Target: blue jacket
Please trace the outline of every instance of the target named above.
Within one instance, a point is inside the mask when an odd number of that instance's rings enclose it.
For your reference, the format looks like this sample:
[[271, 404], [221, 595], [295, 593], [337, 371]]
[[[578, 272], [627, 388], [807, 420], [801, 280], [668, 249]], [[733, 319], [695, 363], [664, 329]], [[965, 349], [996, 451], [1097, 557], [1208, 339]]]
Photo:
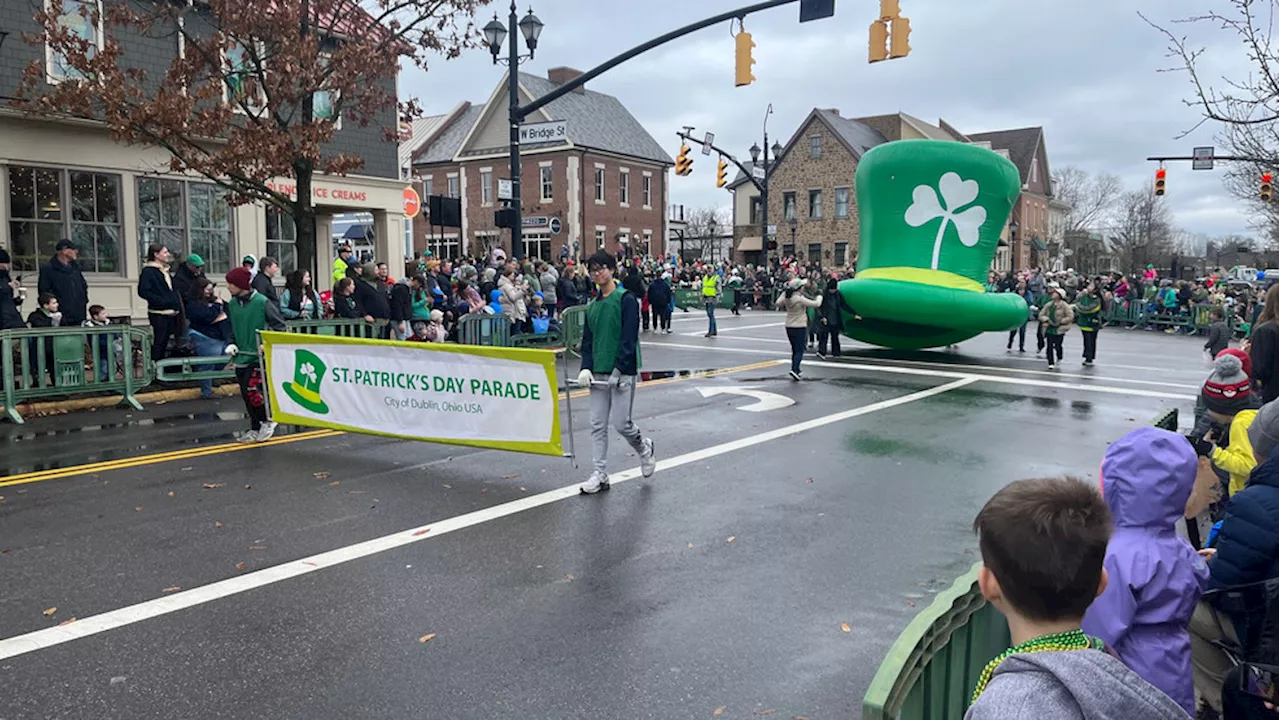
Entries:
[[1280, 544], [1277, 527], [1280, 522], [1280, 491], [1277, 478], [1278, 465], [1277, 452], [1273, 451], [1270, 457], [1255, 468], [1250, 476], [1246, 487], [1230, 498], [1216, 543], [1217, 553], [1210, 563], [1210, 588], [1215, 589], [1257, 582], [1278, 576], [1277, 561]]

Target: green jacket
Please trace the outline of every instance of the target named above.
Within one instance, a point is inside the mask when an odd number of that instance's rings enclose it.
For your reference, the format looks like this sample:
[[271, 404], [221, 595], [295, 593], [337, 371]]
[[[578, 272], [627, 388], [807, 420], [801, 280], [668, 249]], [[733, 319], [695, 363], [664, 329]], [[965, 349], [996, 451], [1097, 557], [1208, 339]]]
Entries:
[[233, 334], [238, 350], [232, 361], [237, 368], [255, 366], [259, 363], [258, 350], [259, 343], [257, 333], [262, 330], [284, 331], [286, 327], [280, 308], [277, 304], [269, 302], [266, 297], [255, 291], [234, 297], [225, 307], [232, 326]]

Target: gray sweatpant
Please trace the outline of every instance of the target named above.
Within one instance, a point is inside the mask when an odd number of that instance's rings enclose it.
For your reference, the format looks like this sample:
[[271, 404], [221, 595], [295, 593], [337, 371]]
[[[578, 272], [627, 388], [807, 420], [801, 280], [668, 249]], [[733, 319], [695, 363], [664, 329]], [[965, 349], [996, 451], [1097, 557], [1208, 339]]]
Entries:
[[636, 387], [635, 376], [623, 375], [617, 387], [612, 389], [606, 385], [592, 385], [590, 389], [590, 407], [594, 470], [602, 473], [606, 472], [608, 452], [608, 429], [611, 424], [638, 454], [642, 448], [642, 438], [640, 429], [632, 422], [631, 415]]

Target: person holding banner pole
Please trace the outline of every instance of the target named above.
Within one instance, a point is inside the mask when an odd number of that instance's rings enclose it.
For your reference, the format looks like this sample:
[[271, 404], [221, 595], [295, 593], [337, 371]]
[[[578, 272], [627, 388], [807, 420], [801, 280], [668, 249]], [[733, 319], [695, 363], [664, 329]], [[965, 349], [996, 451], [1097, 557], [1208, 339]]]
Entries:
[[[611, 424], [637, 453], [640, 459], [642, 475], [647, 478], [655, 472], [656, 462], [653, 439], [644, 437], [631, 418], [640, 359], [639, 340], [640, 314], [638, 298], [617, 285], [614, 275], [617, 267], [615, 257], [600, 250], [587, 261], [592, 282], [599, 288], [599, 296], [588, 305], [581, 347], [582, 363], [577, 385], [590, 388], [591, 431], [593, 446], [593, 473], [579, 488], [583, 494], [593, 494], [611, 487], [607, 471], [608, 429]], [[596, 381], [597, 376], [608, 379]]]
[[235, 342], [225, 351], [232, 356], [236, 376], [252, 429], [239, 436], [240, 443], [262, 442], [272, 437], [277, 424], [268, 420], [266, 392], [260, 362], [258, 333], [263, 330], [286, 331], [285, 322], [278, 303], [272, 302], [251, 287], [252, 275], [246, 267], [237, 267], [227, 273], [225, 277], [232, 298], [226, 308]]

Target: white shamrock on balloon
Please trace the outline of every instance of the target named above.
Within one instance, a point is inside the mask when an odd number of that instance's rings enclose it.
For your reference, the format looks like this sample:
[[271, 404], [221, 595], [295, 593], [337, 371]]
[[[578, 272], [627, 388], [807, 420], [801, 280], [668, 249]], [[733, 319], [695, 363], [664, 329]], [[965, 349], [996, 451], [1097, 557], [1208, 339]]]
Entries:
[[940, 205], [937, 192], [928, 185], [917, 185], [913, 192], [913, 203], [906, 211], [904, 219], [911, 227], [919, 227], [937, 218], [943, 218], [935, 241], [931, 269], [938, 269], [942, 243], [948, 224], [954, 224], [960, 241], [967, 247], [973, 247], [979, 241], [979, 229], [986, 219], [986, 209], [978, 205], [961, 210], [975, 200], [980, 192], [977, 180], [963, 180], [956, 172], [948, 172], [941, 176], [938, 186], [943, 201]]
[[317, 377], [316, 370], [312, 364], [308, 362], [309, 363], [304, 363], [300, 369], [300, 373], [308, 378], [311, 382], [311, 384], [315, 384]]

